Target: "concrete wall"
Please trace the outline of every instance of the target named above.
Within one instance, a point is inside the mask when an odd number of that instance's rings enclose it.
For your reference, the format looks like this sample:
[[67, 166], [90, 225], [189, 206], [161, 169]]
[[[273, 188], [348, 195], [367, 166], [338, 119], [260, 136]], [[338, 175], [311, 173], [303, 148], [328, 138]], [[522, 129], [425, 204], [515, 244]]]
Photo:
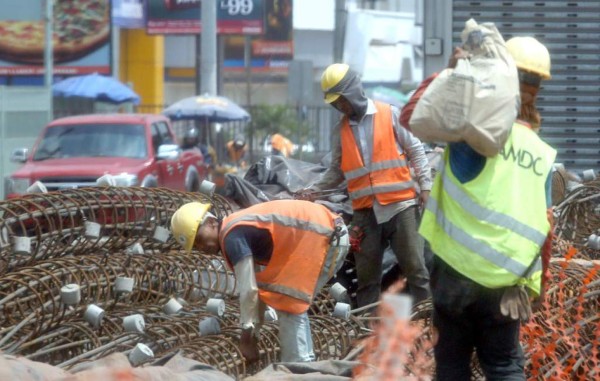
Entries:
[[27, 148], [31, 149], [42, 128], [51, 120], [51, 98], [48, 89], [37, 87], [10, 87], [0, 86], [0, 199], [4, 199], [4, 179], [20, 166], [20, 164], [11, 163], [9, 159], [11, 152], [17, 148]]

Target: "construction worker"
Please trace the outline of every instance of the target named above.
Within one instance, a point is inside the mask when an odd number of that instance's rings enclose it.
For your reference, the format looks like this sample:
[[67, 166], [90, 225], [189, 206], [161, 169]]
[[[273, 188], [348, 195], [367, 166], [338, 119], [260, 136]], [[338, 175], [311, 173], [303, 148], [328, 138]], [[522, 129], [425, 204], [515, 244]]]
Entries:
[[[209, 212], [210, 205], [197, 202], [185, 204], [176, 211], [171, 220], [172, 234], [188, 253], [193, 248], [206, 253], [216, 254], [219, 250], [235, 273], [240, 299], [242, 333], [240, 349], [248, 361], [258, 360], [257, 340], [263, 320], [265, 304], [275, 309], [278, 316], [281, 360], [285, 362], [314, 361], [314, 356], [307, 310], [313, 298], [342, 265], [349, 246], [347, 230], [341, 217], [331, 212], [324, 206], [301, 200], [277, 200], [258, 204], [234, 213], [220, 221]], [[255, 266], [265, 266], [261, 271]]]
[[238, 167], [246, 167], [246, 160], [247, 148], [245, 140], [242, 136], [237, 136], [226, 144], [229, 162], [234, 165]]
[[[541, 120], [535, 106], [535, 99], [542, 80], [550, 78], [550, 57], [546, 48], [533, 37], [516, 37], [506, 42], [506, 47], [517, 64], [521, 93], [521, 108], [503, 150], [495, 156], [487, 158], [479, 154], [464, 142], [449, 143], [444, 155], [444, 165], [434, 182], [420, 228], [420, 233], [428, 240], [435, 255], [431, 279], [434, 312], [433, 323], [440, 336], [434, 350], [436, 362], [436, 373], [439, 380], [471, 380], [470, 366], [473, 349], [477, 352], [479, 362], [487, 380], [525, 380], [523, 353], [519, 343], [520, 320], [527, 320], [531, 312], [527, 290], [536, 295], [540, 294], [544, 283], [549, 275], [543, 268], [547, 269], [551, 250], [551, 223], [547, 208], [551, 207], [551, 171], [556, 152], [536, 135]], [[421, 83], [415, 94], [403, 109], [401, 123], [407, 127], [414, 107], [434, 76]], [[457, 47], [447, 66], [454, 67], [459, 59], [468, 59], [468, 53]], [[543, 253], [540, 266], [539, 251]]]
[[[359, 308], [376, 302], [380, 298], [383, 255], [385, 247], [390, 244], [402, 272], [406, 276], [410, 291], [416, 302], [429, 298], [429, 275], [424, 263], [423, 240], [417, 233], [419, 218], [419, 205], [425, 202], [431, 186], [430, 170], [421, 142], [408, 131], [399, 125], [399, 110], [393, 106], [373, 101], [365, 96], [358, 74], [349, 68], [347, 64], [335, 63], [326, 68], [320, 79], [325, 101], [344, 114], [333, 133], [337, 138], [332, 143], [332, 160], [330, 166], [320, 179], [305, 192], [331, 189], [346, 179], [353, 209], [352, 225], [359, 228], [363, 237], [355, 257], [358, 280], [356, 300]], [[409, 159], [414, 170], [420, 189], [419, 196], [409, 166]]]
[[271, 137], [272, 155], [277, 155], [285, 157], [289, 157], [293, 152], [293, 143], [288, 139], [279, 133], [274, 133]]

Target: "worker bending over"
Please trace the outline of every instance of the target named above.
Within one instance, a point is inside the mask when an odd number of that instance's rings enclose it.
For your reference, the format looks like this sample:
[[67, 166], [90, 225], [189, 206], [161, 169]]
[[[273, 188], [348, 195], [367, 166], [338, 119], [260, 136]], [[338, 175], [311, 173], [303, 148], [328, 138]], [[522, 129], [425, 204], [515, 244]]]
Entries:
[[209, 212], [210, 205], [197, 202], [185, 204], [176, 211], [171, 220], [171, 229], [174, 237], [188, 253], [193, 248], [206, 253], [215, 254], [220, 251], [230, 267], [234, 270], [240, 297], [242, 334], [240, 347], [245, 358], [250, 362], [258, 359], [257, 341], [263, 321], [265, 305], [272, 306], [278, 314], [281, 361], [288, 362], [315, 361], [307, 311], [313, 298], [342, 265], [349, 247], [347, 229], [342, 219], [322, 205], [300, 200], [280, 200], [258, 204], [234, 213], [220, 221]]

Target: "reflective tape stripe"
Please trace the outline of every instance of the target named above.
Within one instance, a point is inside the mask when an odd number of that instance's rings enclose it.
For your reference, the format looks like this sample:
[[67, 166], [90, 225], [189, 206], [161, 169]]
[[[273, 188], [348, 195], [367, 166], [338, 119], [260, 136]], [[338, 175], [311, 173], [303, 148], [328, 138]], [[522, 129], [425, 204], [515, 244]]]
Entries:
[[470, 235], [455, 225], [445, 217], [442, 210], [438, 209], [437, 200], [430, 196], [425, 208], [434, 214], [437, 222], [448, 236], [471, 251], [499, 267], [504, 269], [520, 278], [522, 277], [527, 270], [528, 266], [524, 265], [496, 250], [483, 242], [475, 239]]
[[389, 160], [372, 163], [369, 170], [365, 167], [363, 167], [345, 172], [344, 173], [346, 179], [350, 180], [369, 174], [370, 172], [401, 167], [406, 167], [406, 160], [402, 159], [396, 159], [392, 160]]
[[535, 243], [541, 247], [546, 239], [546, 235], [523, 223], [517, 220], [513, 217], [484, 207], [476, 203], [448, 177], [447, 173], [444, 169], [442, 182], [445, 192], [452, 198], [460, 204], [463, 209], [479, 220], [485, 221], [507, 229]]
[[357, 169], [345, 172], [344, 173], [346, 180], [352, 180], [369, 174], [369, 170], [366, 167], [362, 167]]
[[382, 193], [387, 193], [397, 191], [407, 190], [415, 187], [413, 181], [405, 181], [407, 182], [402, 182], [385, 185], [381, 185], [370, 187], [364, 188], [356, 191], [350, 192], [350, 198], [353, 200], [366, 196]]
[[243, 215], [230, 221], [227, 225], [223, 227], [223, 231], [226, 232], [236, 223], [246, 221], [272, 222], [276, 224], [301, 230], [310, 231], [330, 237], [333, 232], [333, 229], [329, 227], [309, 221], [301, 220], [287, 216], [273, 213], [273, 214], [262, 214]]
[[311, 296], [304, 292], [296, 289], [281, 285], [258, 282], [257, 285], [260, 289], [267, 291], [274, 292], [295, 298], [296, 299], [309, 303], [310, 303], [312, 299]]

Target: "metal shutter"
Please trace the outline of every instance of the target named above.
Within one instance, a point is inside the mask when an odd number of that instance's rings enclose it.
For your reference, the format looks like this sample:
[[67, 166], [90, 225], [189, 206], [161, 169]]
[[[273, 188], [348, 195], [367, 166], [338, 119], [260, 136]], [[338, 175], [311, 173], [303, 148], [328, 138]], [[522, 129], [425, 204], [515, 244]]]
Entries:
[[514, 36], [532, 35], [547, 46], [550, 52], [552, 63], [551, 71], [552, 79], [544, 82], [538, 97], [538, 107], [543, 119], [541, 137], [558, 151], [557, 162], [562, 162], [568, 169], [578, 172], [591, 168], [600, 170], [600, 0], [564, 1], [458, 1], [454, 0], [453, 5], [453, 45], [460, 45], [460, 33], [464, 27], [464, 22], [472, 17], [478, 22], [494, 22], [506, 40]]

